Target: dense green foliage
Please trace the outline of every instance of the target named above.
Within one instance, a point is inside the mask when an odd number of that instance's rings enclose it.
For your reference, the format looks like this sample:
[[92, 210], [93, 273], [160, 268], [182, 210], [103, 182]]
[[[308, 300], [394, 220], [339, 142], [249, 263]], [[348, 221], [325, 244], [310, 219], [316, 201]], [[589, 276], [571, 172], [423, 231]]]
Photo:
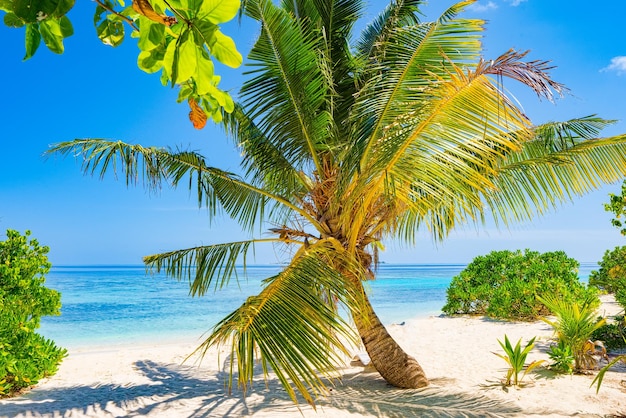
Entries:
[[593, 332], [591, 340], [599, 340], [603, 342], [607, 350], [610, 350], [626, 348], [626, 320], [624, 316], [619, 316], [615, 318], [615, 322], [604, 324]]
[[617, 301], [622, 307], [626, 308], [626, 246], [617, 247], [612, 250], [607, 250], [604, 254], [602, 259], [599, 264], [599, 270], [590, 272], [589, 280], [589, 285], [594, 286], [609, 293], [614, 293]]
[[[98, 36], [104, 44], [115, 47], [121, 44], [125, 37], [125, 24], [131, 28], [133, 37], [138, 39], [139, 55], [137, 62], [140, 69], [151, 74], [162, 70], [161, 79], [163, 85], [180, 86], [178, 102], [187, 101], [191, 109], [190, 118], [196, 128], [202, 128], [208, 118], [222, 121], [222, 111], [233, 112], [234, 104], [229, 94], [217, 87], [221, 77], [214, 74], [213, 58], [230, 67], [239, 67], [242, 62], [242, 57], [231, 38], [221, 32], [218, 25], [235, 17], [240, 7], [240, 0], [205, 1], [201, 0], [134, 0], [131, 5], [126, 6], [124, 0], [95, 0], [94, 25]], [[63, 40], [73, 34], [72, 24], [67, 15], [74, 5], [76, 0], [0, 0], [0, 11], [5, 11], [4, 22], [8, 27], [25, 28], [25, 61], [34, 55], [43, 39], [44, 43], [52, 52], [61, 54], [64, 50]]]
[[604, 324], [605, 320], [597, 317], [597, 298], [592, 295], [581, 301], [569, 301], [556, 294], [548, 294], [541, 298], [541, 302], [545, 305], [556, 318], [555, 320], [541, 318], [553, 327], [561, 346], [569, 347], [574, 358], [574, 371], [578, 372], [593, 369], [598, 362], [594, 357], [597, 353], [595, 344], [590, 339], [594, 331]]
[[622, 235], [626, 236], [626, 224], [625, 226], [621, 219], [623, 215], [626, 217], [626, 179], [622, 185], [621, 191], [621, 195], [616, 195], [612, 193], [609, 194], [609, 203], [604, 204], [604, 208], [607, 212], [611, 212], [616, 216], [611, 221], [614, 226], [619, 229]]
[[448, 314], [462, 314], [485, 315], [497, 318], [520, 320], [533, 320], [550, 312], [536, 297], [544, 294], [557, 295], [567, 301], [582, 300], [594, 292], [580, 283], [577, 275], [579, 263], [561, 251], [543, 253], [527, 250], [523, 251], [492, 251], [488, 255], [476, 257], [459, 275], [454, 277], [447, 291], [447, 301], [442, 310]]
[[24, 388], [35, 384], [43, 377], [49, 376], [55, 373], [59, 364], [66, 354], [66, 350], [56, 347], [54, 343], [35, 332], [39, 326], [41, 317], [45, 315], [58, 315], [61, 304], [59, 293], [44, 286], [45, 276], [51, 267], [46, 255], [49, 248], [40, 246], [36, 239], [29, 240], [29, 230], [23, 236], [12, 230], [7, 230], [7, 241], [0, 242], [0, 397], [8, 396]]

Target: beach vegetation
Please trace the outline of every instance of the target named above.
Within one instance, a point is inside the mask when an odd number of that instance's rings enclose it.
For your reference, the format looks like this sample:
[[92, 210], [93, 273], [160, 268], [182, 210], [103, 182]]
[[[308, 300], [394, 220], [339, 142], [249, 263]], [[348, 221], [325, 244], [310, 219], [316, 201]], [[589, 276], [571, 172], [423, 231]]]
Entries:
[[512, 346], [506, 334], [503, 341], [498, 340], [498, 342], [504, 351], [504, 354], [494, 353], [496, 355], [506, 361], [509, 367], [507, 370], [504, 382], [503, 382], [505, 386], [520, 386], [524, 377], [531, 371], [542, 364], [545, 360], [536, 360], [527, 365], [526, 364], [526, 359], [531, 350], [534, 348], [535, 336], [522, 348], [521, 345], [521, 337], [518, 341], [515, 346]]
[[129, 184], [140, 182], [153, 191], [165, 185], [188, 187], [211, 218], [227, 213], [250, 237], [228, 243], [201, 245], [147, 256], [143, 260], [149, 268], [189, 282], [193, 297], [221, 288], [238, 279], [236, 265], [249, 263], [257, 246], [270, 245], [285, 257], [283, 270], [263, 281], [263, 289], [218, 323], [197, 350], [201, 355], [216, 344], [229, 352], [229, 386], [236, 375], [243, 390], [252, 384], [256, 364], [268, 375], [272, 372], [295, 402], [303, 399], [312, 404], [317, 396], [326, 394], [328, 382], [337, 378], [355, 343], [363, 345], [377, 371], [392, 385], [403, 388], [423, 388], [429, 382], [420, 364], [391, 337], [370, 304], [366, 282], [375, 278], [380, 253], [389, 239], [415, 245], [419, 231], [427, 231], [436, 242], [444, 239], [457, 225], [482, 225], [489, 216], [499, 225], [531, 219], [563, 202], [620, 178], [626, 173], [626, 134], [603, 139], [597, 136], [611, 121], [592, 116], [534, 126], [507, 91], [504, 81], [520, 83], [548, 101], [567, 90], [550, 78], [548, 62], [528, 59], [526, 52], [511, 50], [486, 59], [481, 56], [484, 21], [462, 17], [471, 1], [458, 2], [432, 21], [423, 20], [420, 0], [393, 1], [356, 37], [353, 29], [365, 14], [364, 2], [343, 0], [295, 1], [247, 0], [242, 11], [260, 25], [259, 35], [248, 56], [249, 72], [231, 112], [222, 111], [222, 126], [242, 155], [242, 171], [236, 174], [209, 165], [201, 153], [98, 139], [78, 139], [54, 145], [49, 152], [82, 157], [84, 173], [102, 176], [114, 171]]
[[611, 250], [607, 250], [604, 254], [602, 260], [598, 263], [599, 269], [591, 272], [589, 276], [589, 285], [596, 287], [601, 290], [609, 293], [613, 293], [617, 302], [624, 308], [626, 308], [626, 246], [619, 246]]
[[[93, 22], [97, 36], [104, 45], [118, 47], [127, 37], [127, 29], [136, 40], [139, 51], [137, 63], [140, 70], [150, 74], [161, 72], [160, 82], [165, 86], [178, 87], [178, 102], [187, 102], [190, 109], [189, 118], [194, 127], [201, 129], [206, 125], [207, 119], [221, 120], [223, 112], [232, 112], [234, 103], [229, 93], [218, 88], [220, 78], [215, 72], [215, 61], [234, 69], [242, 64], [242, 56], [231, 38], [220, 31], [220, 24], [231, 20], [239, 13], [240, 0], [201, 1], [187, 0], [134, 0], [127, 5], [124, 0], [94, 0], [95, 6]], [[9, 27], [25, 30], [25, 60], [32, 59], [42, 42], [52, 53], [61, 54], [65, 51], [64, 40], [75, 33], [68, 14], [75, 5], [75, 0], [12, 0], [0, 2], [0, 11], [4, 12], [4, 24]]]
[[65, 349], [57, 347], [53, 342], [34, 331], [39, 327], [41, 317], [48, 315], [59, 315], [61, 304], [59, 292], [44, 286], [45, 277], [51, 266], [47, 259], [48, 247], [42, 246], [34, 239], [30, 239], [30, 231], [26, 231], [23, 235], [13, 230], [7, 230], [5, 241], [0, 241], [0, 397], [10, 396], [25, 388], [35, 385], [41, 378], [53, 375], [57, 370], [58, 366], [67, 353]]
[[571, 346], [567, 344], [562, 340], [559, 340], [556, 345], [551, 345], [547, 353], [552, 362], [549, 366], [549, 369], [561, 374], [572, 374], [574, 371], [574, 357]]
[[597, 357], [606, 358], [606, 349], [601, 341], [591, 341], [593, 333], [605, 323], [605, 318], [598, 318], [596, 301], [591, 298], [581, 303], [577, 302], [566, 301], [554, 295], [541, 297], [541, 300], [550, 310], [556, 319], [541, 318], [554, 328], [558, 341], [564, 345], [570, 347], [574, 358], [574, 372], [579, 373], [594, 369], [598, 362]]
[[494, 251], [486, 255], [477, 257], [458, 275], [453, 278], [447, 290], [447, 299], [442, 311], [447, 314], [460, 314], [485, 315], [496, 318], [511, 320], [535, 320], [549, 313], [549, 309], [536, 296], [555, 295], [570, 302], [593, 300], [595, 305], [599, 305], [599, 300], [595, 295], [595, 289], [589, 289], [579, 281], [578, 274], [579, 262], [560, 251], [541, 253], [528, 250], [522, 251]]
[[610, 212], [615, 216], [611, 221], [613, 226], [619, 229], [621, 235], [626, 236], [626, 225], [624, 222], [622, 217], [626, 218], [626, 180], [623, 181], [621, 189], [621, 193], [618, 195], [609, 192], [609, 202], [604, 204], [605, 211]]
[[622, 315], [614, 318], [613, 322], [604, 324], [594, 331], [591, 338], [593, 340], [599, 340], [603, 342], [607, 350], [610, 350], [626, 348], [626, 318]]

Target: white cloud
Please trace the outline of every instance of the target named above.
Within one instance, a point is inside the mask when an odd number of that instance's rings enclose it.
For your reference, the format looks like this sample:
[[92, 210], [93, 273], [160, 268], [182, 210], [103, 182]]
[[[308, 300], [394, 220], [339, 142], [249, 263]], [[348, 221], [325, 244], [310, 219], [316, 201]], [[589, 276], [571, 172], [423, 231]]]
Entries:
[[613, 71], [617, 72], [618, 75], [626, 74], [626, 56], [617, 56], [613, 58], [612, 57], [610, 65], [602, 69], [601, 71]]
[[468, 9], [477, 12], [483, 12], [496, 9], [499, 7], [493, 1], [489, 1], [485, 4], [484, 4], [477, 2], [468, 7]]
[[509, 2], [511, 6], [515, 7], [519, 6], [519, 5], [528, 0], [510, 0]]

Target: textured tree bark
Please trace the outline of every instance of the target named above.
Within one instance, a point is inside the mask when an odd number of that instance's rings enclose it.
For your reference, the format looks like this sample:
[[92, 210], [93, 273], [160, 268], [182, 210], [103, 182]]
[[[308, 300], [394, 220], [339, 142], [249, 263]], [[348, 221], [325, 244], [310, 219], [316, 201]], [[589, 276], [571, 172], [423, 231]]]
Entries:
[[373, 365], [385, 380], [392, 385], [401, 388], [421, 388], [427, 386], [429, 383], [423, 370], [416, 360], [405, 352], [390, 335], [377, 316], [368, 300], [367, 299], [366, 310], [362, 318], [356, 317], [354, 318], [357, 329]]

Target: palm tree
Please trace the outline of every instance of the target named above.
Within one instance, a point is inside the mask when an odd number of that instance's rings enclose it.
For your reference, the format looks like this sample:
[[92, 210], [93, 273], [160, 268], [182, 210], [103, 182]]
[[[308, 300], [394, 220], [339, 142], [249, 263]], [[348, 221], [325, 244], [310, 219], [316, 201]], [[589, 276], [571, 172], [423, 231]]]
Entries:
[[480, 58], [482, 21], [458, 17], [470, 1], [459, 2], [432, 22], [421, 22], [419, 0], [395, 0], [364, 30], [355, 45], [349, 44], [354, 26], [364, 9], [361, 0], [289, 0], [277, 5], [270, 0], [246, 0], [244, 13], [261, 23], [261, 32], [249, 55], [250, 70], [233, 113], [224, 115], [224, 129], [241, 151], [243, 172], [239, 175], [207, 166], [202, 155], [96, 139], [76, 140], [55, 145], [50, 152], [82, 154], [84, 172], [101, 175], [119, 165], [130, 183], [142, 178], [148, 187], [186, 182], [213, 217], [223, 210], [253, 236], [268, 225], [273, 226], [264, 237], [174, 251], [145, 257], [146, 266], [189, 281], [193, 296], [227, 285], [236, 274], [235, 264], [246, 261], [254, 245], [277, 244], [289, 250], [290, 262], [280, 273], [265, 280], [263, 290], [217, 324], [198, 351], [220, 344], [230, 346], [230, 385], [236, 372], [243, 388], [252, 383], [255, 361], [259, 359], [266, 375], [271, 368], [295, 402], [299, 392], [309, 404], [326, 391], [327, 379], [335, 379], [352, 343], [360, 337], [377, 370], [390, 384], [403, 388], [419, 388], [429, 383], [420, 365], [393, 340], [371, 307], [363, 283], [374, 278], [381, 242], [393, 238], [413, 244], [417, 229], [427, 228], [435, 239], [442, 239], [459, 223], [482, 223], [489, 216], [499, 224], [528, 219], [605, 183], [621, 180], [626, 172], [626, 136], [597, 139], [598, 132], [610, 122], [593, 116], [535, 127], [505, 93], [503, 79], [517, 80], [548, 100], [566, 89], [549, 78], [547, 61], [524, 61], [525, 53], [509, 51], [489, 62]]

